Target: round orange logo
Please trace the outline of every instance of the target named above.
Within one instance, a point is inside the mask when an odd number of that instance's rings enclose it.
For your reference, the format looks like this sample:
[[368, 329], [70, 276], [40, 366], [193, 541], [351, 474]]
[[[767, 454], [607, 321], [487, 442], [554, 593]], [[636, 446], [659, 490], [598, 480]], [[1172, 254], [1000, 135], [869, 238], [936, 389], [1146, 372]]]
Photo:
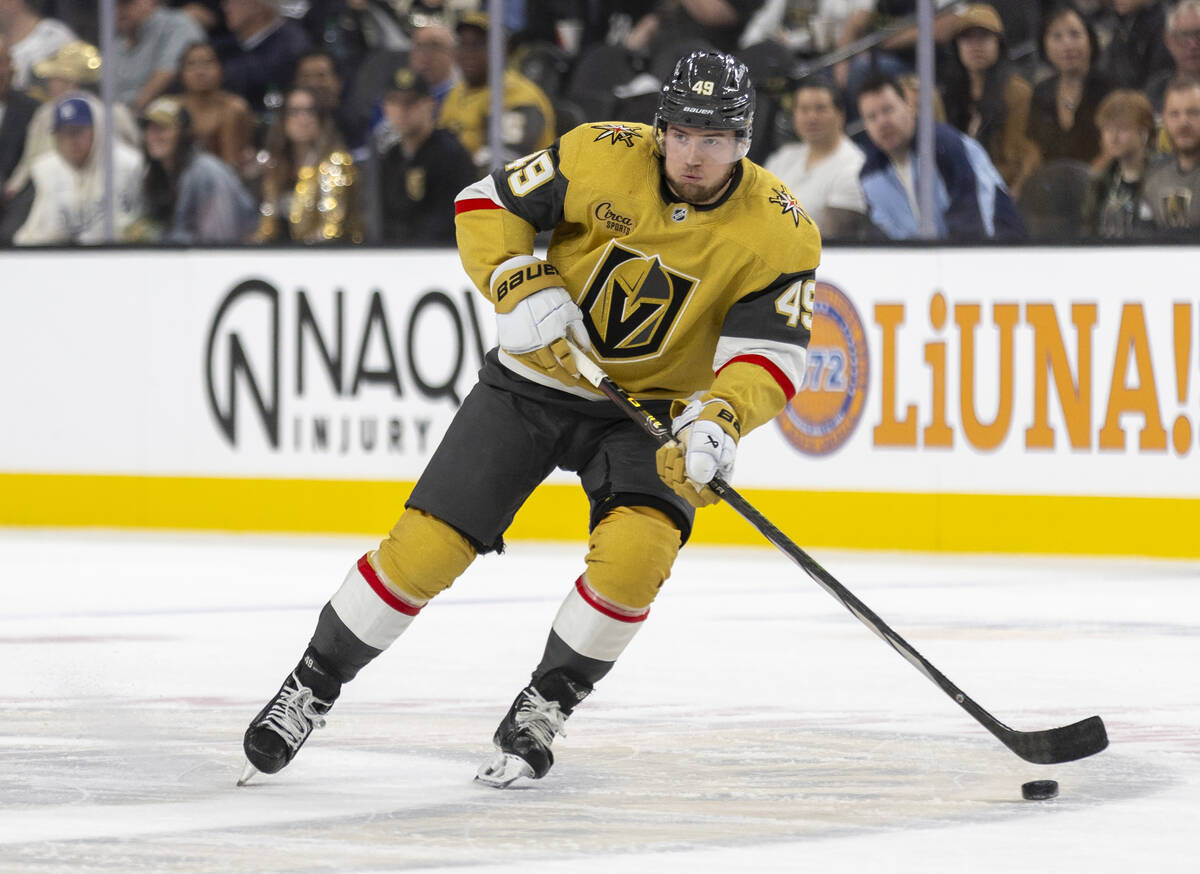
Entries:
[[776, 420], [789, 443], [806, 454], [821, 455], [835, 451], [851, 436], [861, 417], [865, 404], [869, 371], [869, 358], [864, 326], [851, 300], [833, 284], [818, 281], [816, 289], [813, 326], [807, 353], [806, 369], [797, 392]]

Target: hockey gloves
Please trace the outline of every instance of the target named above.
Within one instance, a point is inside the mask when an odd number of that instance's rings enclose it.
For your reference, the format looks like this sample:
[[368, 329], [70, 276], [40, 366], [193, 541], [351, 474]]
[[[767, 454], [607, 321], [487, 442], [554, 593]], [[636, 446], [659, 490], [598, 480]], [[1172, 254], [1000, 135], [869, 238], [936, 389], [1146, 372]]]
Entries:
[[[593, 390], [592, 386], [580, 377], [565, 340], [569, 339], [579, 348], [590, 352], [592, 345], [583, 322], [582, 313], [563, 286], [548, 284], [559, 280], [551, 265], [530, 258], [531, 263], [523, 264], [496, 277], [499, 281], [493, 285], [496, 307], [499, 345], [503, 350], [534, 370], [567, 385]], [[517, 276], [521, 278], [515, 289], [510, 287]], [[531, 272], [538, 275], [526, 278]]]
[[655, 455], [659, 477], [678, 494], [695, 507], [702, 507], [716, 502], [720, 499], [707, 484], [718, 474], [726, 481], [732, 473], [740, 431], [738, 419], [732, 407], [725, 401], [709, 396], [685, 404], [676, 400], [672, 405], [671, 431], [677, 442], [660, 447]]

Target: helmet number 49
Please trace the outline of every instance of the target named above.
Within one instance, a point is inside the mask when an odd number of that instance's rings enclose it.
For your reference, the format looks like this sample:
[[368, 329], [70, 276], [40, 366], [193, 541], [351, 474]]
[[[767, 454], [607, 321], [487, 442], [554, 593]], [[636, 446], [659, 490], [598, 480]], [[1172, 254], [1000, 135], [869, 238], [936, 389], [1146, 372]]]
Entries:
[[775, 301], [775, 308], [778, 313], [787, 317], [787, 325], [794, 328], [799, 324], [811, 332], [813, 324], [813, 310], [815, 301], [816, 285], [815, 280], [808, 279], [795, 282], [786, 289]]
[[714, 92], [714, 82], [710, 80], [698, 80], [691, 86], [691, 91], [699, 95], [712, 96]]

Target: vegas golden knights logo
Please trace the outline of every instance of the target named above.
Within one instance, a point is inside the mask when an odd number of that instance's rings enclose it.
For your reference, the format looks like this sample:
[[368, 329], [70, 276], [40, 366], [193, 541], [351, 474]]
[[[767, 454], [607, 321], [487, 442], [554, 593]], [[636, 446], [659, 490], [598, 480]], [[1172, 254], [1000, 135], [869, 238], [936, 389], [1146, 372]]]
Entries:
[[602, 357], [610, 359], [628, 359], [651, 357], [658, 353], [698, 280], [664, 266], [658, 255], [647, 255], [613, 242], [590, 279], [581, 307], [588, 316], [590, 338]]

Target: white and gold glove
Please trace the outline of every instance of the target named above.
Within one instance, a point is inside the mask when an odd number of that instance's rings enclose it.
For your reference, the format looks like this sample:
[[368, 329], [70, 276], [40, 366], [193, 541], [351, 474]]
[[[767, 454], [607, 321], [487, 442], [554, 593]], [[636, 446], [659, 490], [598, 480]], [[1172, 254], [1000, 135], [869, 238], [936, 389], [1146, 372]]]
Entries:
[[592, 388], [590, 384], [580, 378], [566, 343], [567, 338], [585, 352], [592, 349], [581, 311], [564, 287], [555, 283], [561, 280], [552, 265], [529, 256], [521, 256], [503, 264], [493, 276], [492, 290], [495, 301], [499, 344], [502, 349], [529, 367], [567, 385]]
[[737, 415], [726, 401], [708, 395], [684, 405], [682, 401], [673, 401], [671, 430], [676, 442], [658, 448], [656, 455], [657, 472], [661, 479], [679, 495], [697, 508], [718, 502], [719, 498], [707, 484], [718, 474], [727, 481], [732, 474], [740, 431]]

